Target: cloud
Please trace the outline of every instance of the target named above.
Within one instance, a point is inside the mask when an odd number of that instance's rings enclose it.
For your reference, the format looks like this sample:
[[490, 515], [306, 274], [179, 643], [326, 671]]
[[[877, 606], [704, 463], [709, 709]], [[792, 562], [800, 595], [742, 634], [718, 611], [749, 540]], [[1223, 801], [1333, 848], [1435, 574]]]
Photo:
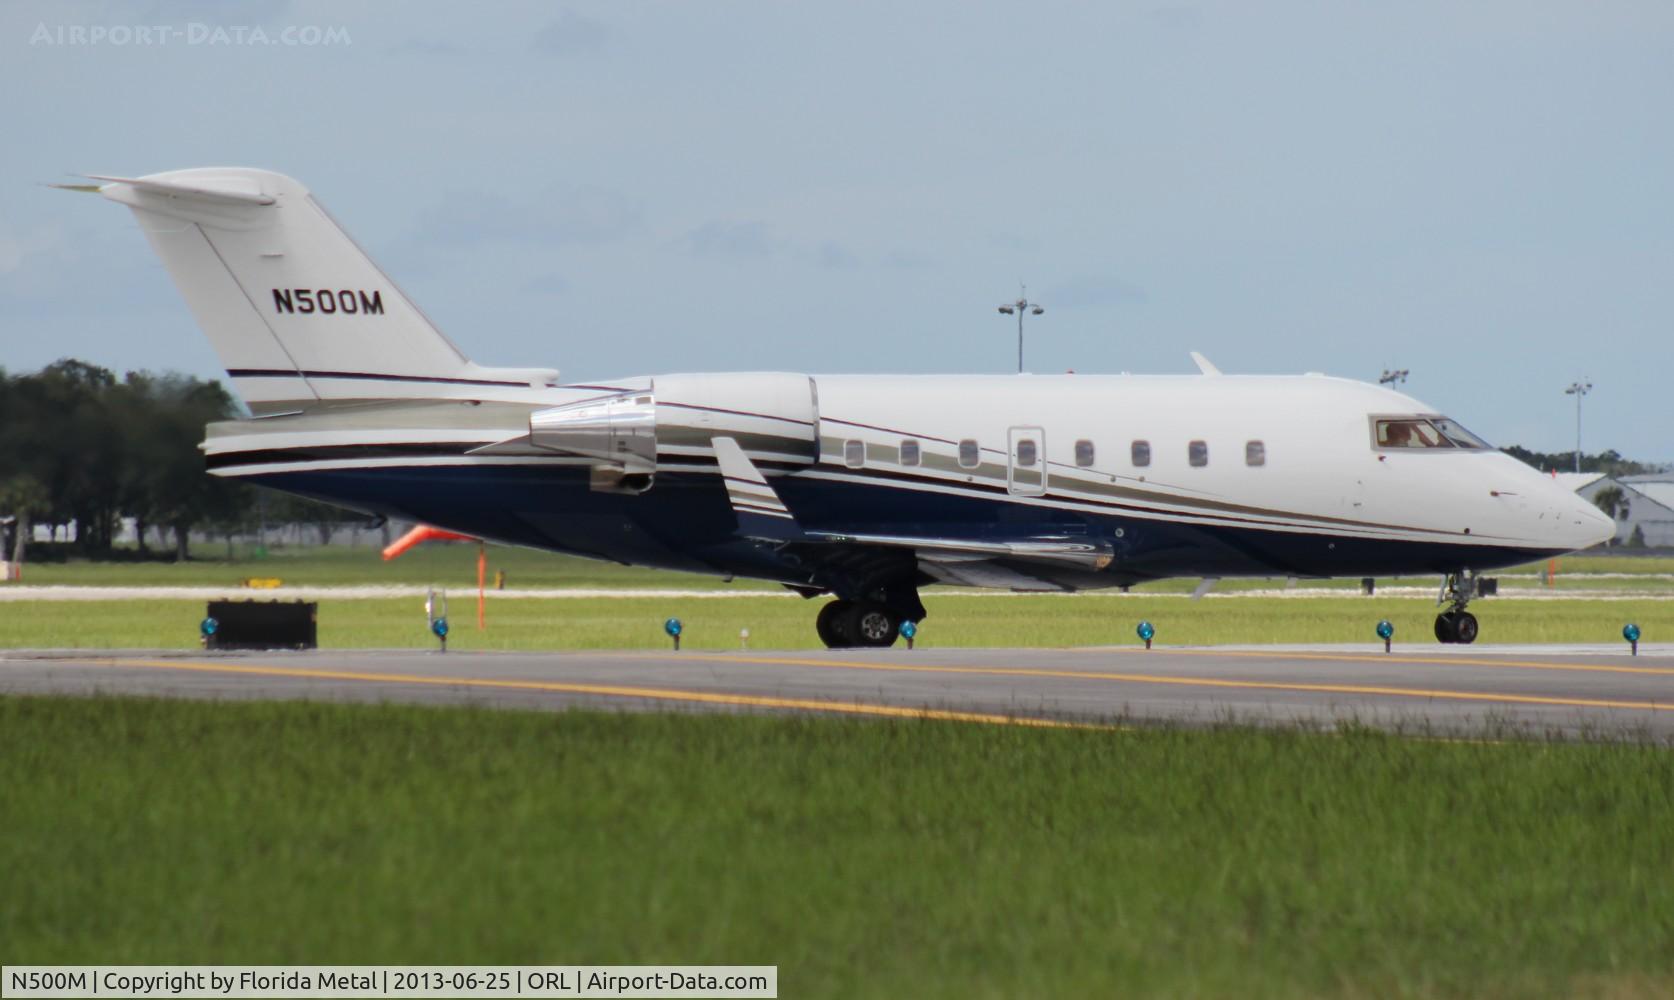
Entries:
[[389, 47], [388, 52], [397, 55], [413, 55], [430, 57], [441, 56], [451, 57], [465, 54], [465, 49], [461, 46], [450, 42], [427, 39], [411, 39]]
[[758, 221], [740, 222], [711, 221], [688, 233], [681, 241], [690, 254], [702, 257], [764, 257], [776, 252], [781, 244], [771, 236], [766, 224]]
[[886, 254], [882, 262], [885, 267], [903, 270], [916, 270], [928, 267], [932, 264], [932, 260], [927, 256], [918, 252], [897, 250]]
[[825, 241], [816, 246], [809, 256], [813, 263], [821, 267], [835, 269], [851, 269], [857, 266], [859, 262], [857, 257], [843, 246], [833, 241]]
[[138, 5], [110, 4], [113, 18], [119, 10], [124, 23], [145, 24], [165, 24], [195, 22], [228, 26], [271, 23], [291, 8], [290, 0], [255, 0], [231, 5], [221, 0], [151, 0]]
[[1047, 290], [1042, 295], [1043, 304], [1067, 309], [1100, 307], [1123, 304], [1134, 304], [1147, 302], [1150, 298], [1143, 288], [1113, 276], [1098, 276], [1090, 275], [1075, 278]]
[[0, 275], [11, 275], [21, 271], [33, 263], [59, 263], [66, 259], [67, 250], [65, 229], [60, 223], [37, 226], [27, 231], [8, 227], [0, 222]]
[[551, 246], [606, 243], [637, 231], [642, 225], [640, 210], [626, 195], [598, 187], [578, 188], [556, 197], [521, 204], [491, 192], [453, 193], [423, 214], [419, 222], [420, 238], [433, 242], [455, 245], [471, 245], [489, 242], [517, 242]]
[[536, 33], [531, 44], [536, 51], [559, 56], [586, 54], [597, 51], [608, 44], [614, 33], [611, 28], [602, 22], [568, 11]]
[[824, 269], [854, 269], [862, 264], [861, 258], [842, 243], [829, 239], [811, 243], [777, 236], [766, 222], [758, 221], [728, 221], [716, 220], [704, 224], [689, 232], [677, 242], [691, 256], [714, 258], [756, 258], [781, 257]]

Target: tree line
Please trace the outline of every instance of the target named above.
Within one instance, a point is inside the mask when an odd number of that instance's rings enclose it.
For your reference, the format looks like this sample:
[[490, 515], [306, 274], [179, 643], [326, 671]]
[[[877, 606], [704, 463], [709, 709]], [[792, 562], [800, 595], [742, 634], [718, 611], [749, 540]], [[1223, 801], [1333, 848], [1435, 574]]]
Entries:
[[240, 417], [243, 409], [220, 383], [175, 373], [129, 372], [119, 379], [109, 369], [67, 358], [33, 373], [12, 375], [0, 368], [0, 512], [17, 518], [14, 550], [6, 556], [20, 562], [34, 525], [76, 526], [74, 548], [88, 557], [110, 556], [124, 517], [134, 519], [140, 553], [147, 554], [151, 528], [172, 535], [174, 559], [186, 559], [193, 530], [245, 531], [262, 514], [275, 522], [340, 522], [349, 515], [339, 509], [207, 474], [199, 446], [207, 423]]
[[[1613, 478], [1622, 476], [1651, 474], [1669, 471], [1668, 465], [1629, 460], [1612, 448], [1593, 454], [1581, 453], [1579, 472], [1590, 473], [1602, 473]], [[1572, 472], [1576, 470], [1575, 453], [1571, 451], [1553, 452], [1540, 452], [1513, 445], [1500, 450], [1542, 471]]]

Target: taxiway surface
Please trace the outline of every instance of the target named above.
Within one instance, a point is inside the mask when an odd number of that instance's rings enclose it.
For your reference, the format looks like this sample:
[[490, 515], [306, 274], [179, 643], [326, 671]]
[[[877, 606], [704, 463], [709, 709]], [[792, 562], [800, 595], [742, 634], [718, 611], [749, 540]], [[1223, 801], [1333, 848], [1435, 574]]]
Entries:
[[1031, 724], [1167, 721], [1177, 722], [1330, 723], [1342, 720], [1439, 733], [1622, 734], [1674, 740], [1674, 648], [1660, 646], [1629, 658], [1625, 648], [1500, 646], [1450, 650], [1432, 647], [1388, 654], [1363, 647], [1308, 647], [1041, 649], [945, 649], [794, 652], [648, 651], [533, 653], [371, 651], [223, 654], [170, 651], [0, 651], [0, 693], [118, 694], [211, 699], [293, 699], [486, 705], [546, 709], [579, 706], [648, 710], [731, 710], [938, 718]]

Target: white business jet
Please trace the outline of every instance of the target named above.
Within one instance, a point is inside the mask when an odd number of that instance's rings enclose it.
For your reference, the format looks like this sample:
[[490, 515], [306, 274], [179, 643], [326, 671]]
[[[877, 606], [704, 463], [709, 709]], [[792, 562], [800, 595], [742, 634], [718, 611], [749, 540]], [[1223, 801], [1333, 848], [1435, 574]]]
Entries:
[[1199, 376], [667, 374], [563, 385], [555, 369], [482, 367], [464, 357], [293, 178], [250, 168], [200, 168], [78, 185], [131, 208], [254, 416], [210, 425], [203, 447], [212, 473], [497, 541], [626, 563], [776, 581], [806, 596], [833, 595], [816, 616], [819, 636], [829, 646], [890, 646], [902, 625], [925, 617], [918, 588], [935, 583], [1035, 592], [1106, 588], [1171, 577], [1366, 577], [1434, 572], [1444, 578], [1435, 632], [1443, 643], [1475, 640], [1474, 574], [1595, 545], [1614, 533], [1609, 517], [1414, 398], [1363, 382], [1320, 376], [1224, 376], [1199, 356]]

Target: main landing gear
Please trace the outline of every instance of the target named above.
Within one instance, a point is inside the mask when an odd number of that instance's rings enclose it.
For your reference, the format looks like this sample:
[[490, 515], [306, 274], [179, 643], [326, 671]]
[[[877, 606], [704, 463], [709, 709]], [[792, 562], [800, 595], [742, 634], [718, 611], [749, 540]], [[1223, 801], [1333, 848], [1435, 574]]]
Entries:
[[839, 599], [830, 602], [821, 608], [815, 623], [818, 635], [828, 648], [889, 647], [895, 642], [904, 617], [881, 604], [870, 601], [854, 601]]
[[1435, 621], [1435, 637], [1441, 643], [1471, 644], [1478, 637], [1478, 625], [1476, 617], [1464, 609], [1475, 594], [1475, 576], [1467, 569], [1445, 575], [1437, 604], [1451, 603], [1449, 610], [1438, 615]]

